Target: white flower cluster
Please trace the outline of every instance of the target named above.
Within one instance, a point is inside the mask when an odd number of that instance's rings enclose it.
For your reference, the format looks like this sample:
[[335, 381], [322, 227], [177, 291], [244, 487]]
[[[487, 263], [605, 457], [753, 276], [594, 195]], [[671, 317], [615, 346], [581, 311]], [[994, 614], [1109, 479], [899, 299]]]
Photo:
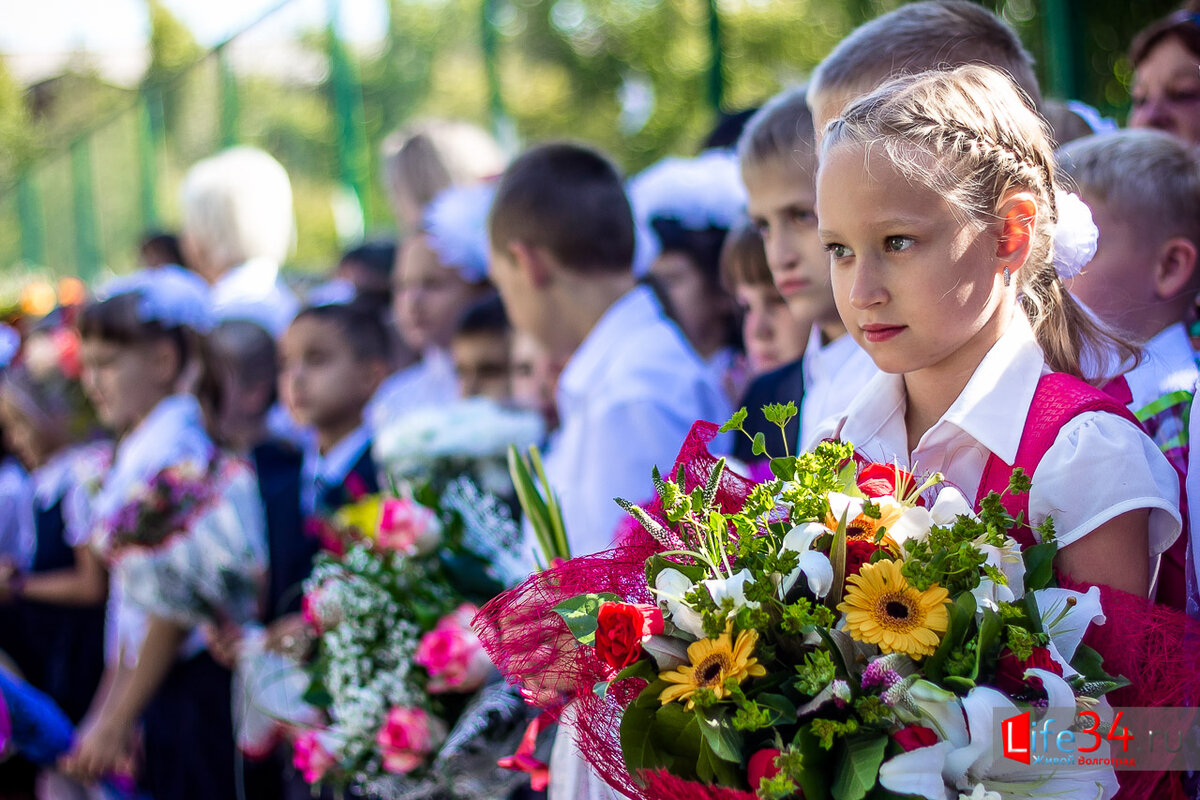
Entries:
[[539, 414], [503, 408], [489, 398], [467, 398], [451, 405], [414, 411], [376, 434], [372, 455], [387, 475], [397, 478], [414, 475], [429, 470], [437, 461], [450, 458], [467, 459], [505, 459], [510, 445], [524, 448], [540, 442], [544, 432], [544, 426]]
[[318, 565], [306, 585], [306, 592], [320, 591], [320, 614], [337, 620], [337, 624], [321, 636], [329, 663], [325, 675], [325, 686], [332, 700], [329, 710], [334, 734], [341, 744], [341, 758], [348, 763], [360, 763], [375, 750], [375, 737], [392, 706], [417, 704], [423, 695], [409, 683], [409, 675], [420, 635], [418, 627], [406, 620], [395, 598], [382, 585], [359, 574], [380, 571], [379, 563], [365, 548], [355, 547], [347, 554], [345, 565], [327, 561]]
[[528, 575], [528, 565], [519, 554], [521, 542], [521, 530], [509, 511], [493, 494], [483, 492], [467, 478], [460, 478], [449, 485], [441, 497], [441, 504], [444, 511], [458, 514], [463, 524], [463, 545], [476, 555], [488, 562], [490, 576], [505, 586], [513, 586]]

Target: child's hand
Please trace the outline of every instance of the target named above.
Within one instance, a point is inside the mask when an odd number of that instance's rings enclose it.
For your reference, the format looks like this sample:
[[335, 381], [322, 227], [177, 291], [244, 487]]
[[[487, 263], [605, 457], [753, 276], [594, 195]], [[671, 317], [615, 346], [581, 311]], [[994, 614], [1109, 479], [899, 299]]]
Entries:
[[73, 750], [59, 760], [59, 769], [83, 784], [92, 784], [111, 774], [129, 770], [132, 731], [122, 725], [101, 718], [85, 721], [79, 730]]
[[310, 625], [303, 618], [300, 614], [292, 614], [279, 618], [267, 628], [266, 648], [289, 656], [299, 661], [306, 656], [312, 643], [312, 634]]
[[222, 666], [228, 669], [232, 669], [236, 666], [241, 654], [243, 635], [242, 627], [232, 623], [226, 623], [219, 626], [215, 625], [206, 625], [204, 631], [207, 647], [214, 660]]
[[0, 603], [8, 603], [15, 599], [20, 581], [20, 573], [15, 564], [10, 559], [0, 559]]

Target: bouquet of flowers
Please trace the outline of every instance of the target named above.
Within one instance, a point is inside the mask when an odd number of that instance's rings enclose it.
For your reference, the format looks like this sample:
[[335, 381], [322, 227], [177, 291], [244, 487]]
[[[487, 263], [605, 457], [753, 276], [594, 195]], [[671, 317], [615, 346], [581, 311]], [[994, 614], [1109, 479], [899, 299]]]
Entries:
[[[986, 797], [1111, 797], [1118, 787], [1112, 768], [1029, 766], [993, 757], [993, 739], [999, 720], [1026, 710], [1103, 708], [1103, 694], [1128, 683], [1105, 672], [1100, 655], [1080, 642], [1090, 623], [1104, 620], [1096, 588], [1083, 593], [1053, 586], [1054, 530], [1049, 521], [1039, 530], [1042, 542], [1023, 551], [1007, 534], [1014, 521], [994, 493], [975, 512], [960, 492], [934, 475], [922, 481], [898, 465], [866, 463], [848, 443], [825, 442], [810, 453], [771, 460], [771, 479], [757, 483], [728, 472], [703, 449], [716, 427], [697, 423], [702, 435], [687, 444], [676, 476], [654, 476], [659, 501], [648, 510], [623, 502], [639, 525], [617, 549], [542, 572], [485, 607], [477, 629], [498, 666], [541, 706], [551, 708], [565, 692], [576, 700], [580, 749], [608, 783], [633, 797], [786, 798]], [[796, 409], [792, 405], [766, 408], [767, 417], [783, 426]], [[1028, 492], [1028, 478], [1017, 472], [1008, 491]], [[721, 430], [741, 429], [744, 409]]]
[[[349, 786], [369, 796], [392, 798], [493, 798], [515, 786], [520, 777], [497, 767], [497, 758], [514, 750], [529, 712], [517, 693], [502, 682], [470, 624], [480, 605], [528, 574], [520, 553], [521, 531], [504, 499], [514, 493], [504, 468], [509, 444], [530, 445], [541, 428], [486, 401], [469, 401], [445, 414], [431, 413], [380, 436], [375, 450], [392, 485], [385, 494], [368, 496], [338, 511], [329, 522], [346, 545], [343, 553], [323, 553], [306, 584], [302, 610], [317, 639], [316, 656], [308, 667], [312, 683], [305, 697], [324, 714], [326, 725], [308, 728], [295, 743], [295, 762], [307, 781]], [[491, 474], [493, 465], [499, 466], [503, 480]]]
[[258, 508], [257, 487], [253, 473], [244, 462], [214, 455], [205, 463], [185, 462], [167, 467], [133, 490], [127, 503], [101, 523], [95, 544], [112, 567], [126, 575], [123, 583], [132, 600], [155, 614], [189, 627], [205, 622], [247, 622], [255, 618], [266, 559], [265, 535], [261, 525], [252, 525], [240, 517], [238, 508]]

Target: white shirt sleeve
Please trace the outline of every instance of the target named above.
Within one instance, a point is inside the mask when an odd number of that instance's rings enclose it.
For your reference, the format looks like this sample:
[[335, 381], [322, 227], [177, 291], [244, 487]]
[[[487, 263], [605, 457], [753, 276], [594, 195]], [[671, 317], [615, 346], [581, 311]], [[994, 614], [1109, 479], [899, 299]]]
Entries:
[[651, 472], [656, 465], [664, 473], [669, 472], [694, 420], [686, 419], [669, 406], [645, 400], [613, 403], [589, 416], [589, 425], [582, 448], [571, 454], [572, 463], [560, 465], [570, 485], [556, 488], [561, 494], [566, 527], [573, 557], [608, 549], [626, 512], [615, 503], [617, 497], [638, 504], [651, 500], [655, 494]]
[[1053, 518], [1059, 545], [1069, 545], [1119, 515], [1138, 509], [1149, 509], [1149, 554], [1152, 559], [1164, 552], [1181, 533], [1178, 474], [1151, 439], [1125, 419], [1108, 413], [1089, 412], [1080, 415], [1063, 427], [1033, 476], [1029, 506], [1032, 525], [1040, 524], [1048, 515]]

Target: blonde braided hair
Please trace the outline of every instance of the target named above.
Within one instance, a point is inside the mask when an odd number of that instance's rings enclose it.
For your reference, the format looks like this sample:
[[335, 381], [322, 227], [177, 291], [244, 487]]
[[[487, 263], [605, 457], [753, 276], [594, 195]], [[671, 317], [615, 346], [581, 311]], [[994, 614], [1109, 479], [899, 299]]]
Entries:
[[1037, 212], [1028, 259], [1016, 275], [1019, 297], [1051, 369], [1098, 381], [1109, 376], [1083, 376], [1080, 353], [1087, 349], [1103, 356], [1115, 351], [1121, 364], [1137, 363], [1138, 350], [1093, 320], [1069, 294], [1053, 266], [1054, 235], [1058, 213], [1054, 193], [1059, 186], [1048, 127], [1028, 98], [1004, 73], [983, 65], [969, 65], [946, 71], [933, 71], [898, 77], [856, 101], [827, 126], [821, 144], [822, 159], [831, 149], [850, 144], [867, 145], [882, 152], [908, 180], [934, 189], [969, 223], [982, 227], [996, 220], [1000, 203], [1014, 191], [1027, 191], [1035, 197]]

